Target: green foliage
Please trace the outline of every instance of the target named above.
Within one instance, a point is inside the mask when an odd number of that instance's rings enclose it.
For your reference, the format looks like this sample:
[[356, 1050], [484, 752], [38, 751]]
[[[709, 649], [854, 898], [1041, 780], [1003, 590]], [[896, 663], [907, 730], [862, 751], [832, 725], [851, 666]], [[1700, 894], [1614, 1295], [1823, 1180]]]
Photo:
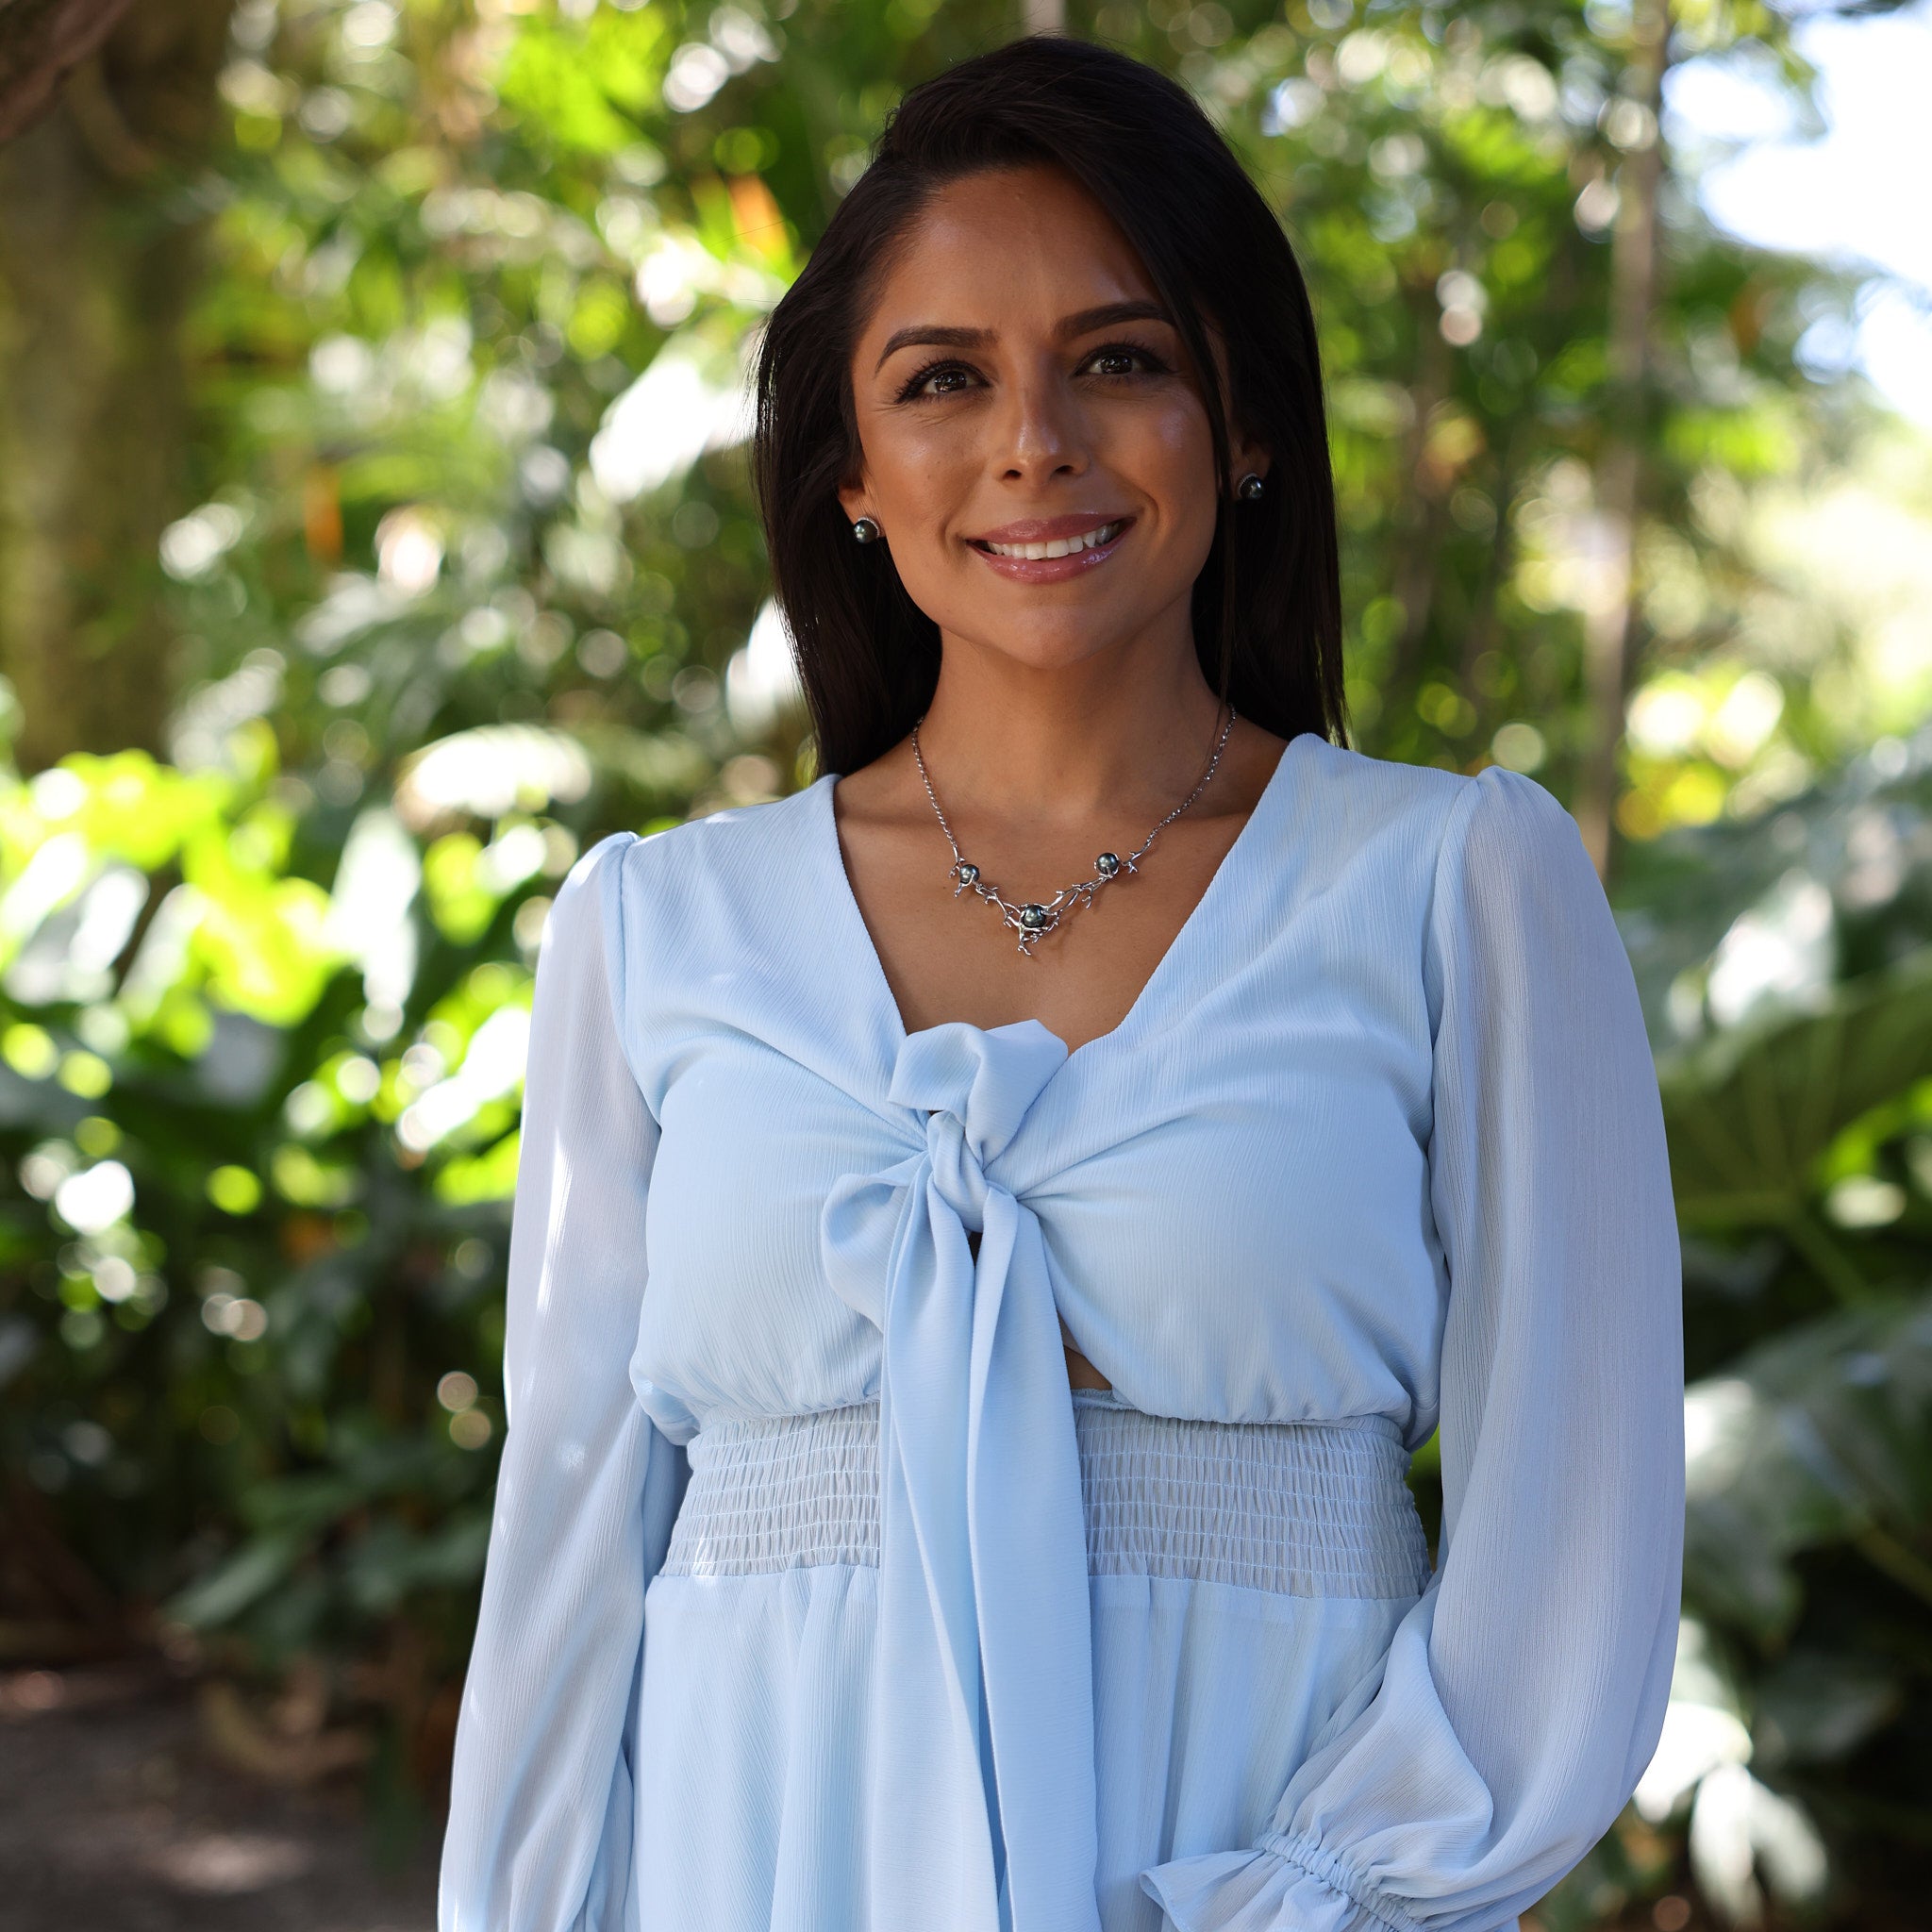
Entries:
[[[1711, 1620], [1755, 1638], [1790, 1672], [1781, 1656], [1808, 1607], [1798, 1558], [1809, 1552], [1841, 1547], [1860, 1553], [1899, 1590], [1874, 1593], [1863, 1608], [1871, 1623], [1911, 1616], [1913, 1597], [1932, 1606], [1932, 1563], [1914, 1550], [1932, 1516], [1932, 1293], [1922, 1292], [1821, 1318], [1752, 1348], [1722, 1375], [1696, 1385], [1690, 1410], [1691, 1488], [1687, 1555], [1691, 1607]], [[1837, 1761], [1904, 1707], [1914, 1673], [1908, 1657], [1885, 1670], [1889, 1643], [1880, 1629], [1866, 1628], [1866, 1647], [1837, 1658], [1841, 1669], [1856, 1661], [1866, 1683], [1886, 1682], [1887, 1695], [1871, 1703], [1869, 1724], [1840, 1724], [1822, 1711], [1803, 1729], [1782, 1720], [1783, 1750], [1811, 1761]]]
[[[1811, 1208], [1824, 1158], [1840, 1133], [1932, 1072], [1932, 958], [1915, 956], [1908, 965], [1861, 979], [1831, 999], [1823, 1012], [1770, 1029], [1728, 1034], [1706, 1046], [1692, 1065], [1665, 1073], [1664, 1094], [1673, 1155], [1674, 1188], [1682, 1224], [1690, 1231], [1799, 1225]], [[1857, 1299], [1857, 1276], [1834, 1267], [1830, 1275], [1850, 1298]]]
[[[179, 1646], [205, 1633], [270, 1670], [316, 1655], [346, 1661], [394, 1647], [404, 1620], [430, 1647], [414, 1668], [430, 1680], [459, 1659], [486, 1536], [502, 1314], [491, 1287], [500, 1271], [530, 978], [513, 932], [576, 848], [555, 822], [508, 818], [469, 866], [460, 944], [442, 937], [433, 911], [414, 912], [416, 848], [384, 807], [364, 811], [340, 852], [307, 840], [267, 759], [249, 776], [177, 772], [128, 755], [73, 760], [0, 796], [10, 884], [0, 903], [6, 989], [18, 1016], [0, 1036], [0, 1140], [20, 1190], [0, 1210], [7, 1281], [0, 1354], [8, 1386], [8, 1457], [59, 1511], [77, 1553], [126, 1597], [158, 1607], [164, 1638]], [[491, 872], [487, 859], [522, 841], [525, 857]], [[397, 1686], [391, 1701], [421, 1701], [428, 1682]], [[421, 956], [402, 984], [398, 950]]]
[[[1861, 1900], [1916, 1888], [1932, 1771], [1922, 1742], [1932, 1709], [1932, 1652], [1924, 1641], [1932, 1586], [1932, 768], [1924, 733], [1909, 748], [1892, 740], [1771, 817], [1665, 840], [1647, 898], [1621, 914], [1656, 1030], [1685, 1257], [1688, 1486], [1684, 1641], [1650, 1808], [1589, 1863], [1565, 1892], [1571, 1902], [1635, 1881], [1651, 1824], [1688, 1815], [1700, 1881], [1735, 1918], [1754, 1908], [1753, 1865], [1778, 1887], [1778, 1841], [1808, 1845], [1814, 1824], [1832, 1856], [1835, 1901], [1856, 1924]], [[1787, 1907], [1819, 1905], [1808, 1881], [1787, 1885]]]

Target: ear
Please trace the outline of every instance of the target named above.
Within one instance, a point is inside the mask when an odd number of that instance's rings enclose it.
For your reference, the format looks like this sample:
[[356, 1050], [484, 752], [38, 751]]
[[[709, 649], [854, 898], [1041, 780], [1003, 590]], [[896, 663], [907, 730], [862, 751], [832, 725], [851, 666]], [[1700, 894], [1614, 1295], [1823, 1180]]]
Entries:
[[862, 480], [842, 485], [838, 491], [839, 502], [849, 523], [863, 515], [876, 515], [871, 504], [869, 492]]
[[1231, 472], [1228, 481], [1229, 491], [1244, 475], [1252, 474], [1266, 478], [1272, 458], [1266, 447], [1250, 440], [1238, 425], [1231, 424], [1229, 450]]

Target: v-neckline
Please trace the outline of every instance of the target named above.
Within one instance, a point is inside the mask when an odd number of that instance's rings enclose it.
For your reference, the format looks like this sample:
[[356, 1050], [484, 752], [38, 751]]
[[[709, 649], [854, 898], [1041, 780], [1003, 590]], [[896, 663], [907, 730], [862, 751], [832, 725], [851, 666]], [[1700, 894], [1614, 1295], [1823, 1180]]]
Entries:
[[[1254, 839], [1257, 824], [1274, 809], [1278, 794], [1286, 791], [1285, 771], [1296, 747], [1305, 739], [1322, 740], [1319, 732], [1302, 731], [1286, 742], [1253, 807], [1198, 897], [1141, 987], [1123, 1017], [1111, 1027], [1068, 1050], [1063, 1068], [1087, 1054], [1117, 1042], [1141, 1024], [1155, 992], [1202, 925], [1209, 905], [1231, 889], [1225, 884]], [[855, 945], [873, 982], [873, 996], [887, 1022], [894, 1059], [911, 1038], [952, 1024], [974, 1024], [975, 1031], [992, 1031], [970, 1022], [939, 1022], [919, 1029], [908, 1028], [846, 869], [832, 794], [840, 774], [827, 773], [810, 788], [822, 794], [823, 836], [828, 850], [833, 893], [855, 935]], [[1037, 1024], [1065, 1047], [1065, 1041], [1036, 1018], [1005, 1024]]]

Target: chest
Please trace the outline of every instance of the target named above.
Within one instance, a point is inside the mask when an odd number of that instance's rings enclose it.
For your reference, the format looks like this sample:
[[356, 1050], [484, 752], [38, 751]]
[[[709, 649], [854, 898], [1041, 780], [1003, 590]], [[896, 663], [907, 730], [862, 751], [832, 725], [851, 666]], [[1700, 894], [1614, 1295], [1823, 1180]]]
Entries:
[[[873, 828], [847, 841], [843, 858], [854, 898], [907, 1031], [961, 1019], [985, 1029], [1034, 1017], [1075, 1049], [1119, 1026], [1205, 895], [1241, 829], [1242, 818], [1224, 816], [1175, 822], [1131, 873], [1124, 867], [1027, 954], [997, 908], [970, 891], [956, 891], [950, 850], [935, 827]], [[1103, 834], [1084, 839], [1043, 837], [973, 852], [984, 878], [1011, 904], [1050, 904], [1061, 889], [1094, 878]]]
[[[1079, 1048], [1056, 1074], [987, 1174], [1039, 1222], [1062, 1316], [1075, 1345], [1125, 1397], [1174, 1412], [1280, 1413], [1282, 1363], [1304, 1374], [1359, 1353], [1362, 1334], [1432, 1332], [1441, 1271], [1428, 1204], [1430, 1030], [1412, 961], [1324, 945], [1319, 923], [1298, 948], [1276, 948], [1204, 985], [1164, 979], [1127, 1027]], [[767, 1000], [730, 1012], [727, 988], [708, 1023], [688, 1020], [654, 1083], [661, 1136], [651, 1184], [641, 1367], [655, 1381], [680, 1386], [696, 1405], [771, 1414], [861, 1397], [877, 1337], [829, 1287], [821, 1246], [825, 1202], [841, 1181], [918, 1160], [922, 1124], [835, 1061], [813, 1036], [773, 1025]], [[1148, 1376], [1206, 1378], [1200, 1390], [1150, 1391]]]

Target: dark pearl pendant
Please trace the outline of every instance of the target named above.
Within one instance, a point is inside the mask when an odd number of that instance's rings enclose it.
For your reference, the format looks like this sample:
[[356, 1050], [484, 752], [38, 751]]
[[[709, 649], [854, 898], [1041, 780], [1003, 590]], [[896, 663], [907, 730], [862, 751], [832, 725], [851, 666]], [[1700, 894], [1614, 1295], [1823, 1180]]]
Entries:
[[1046, 930], [1049, 921], [1049, 915], [1046, 907], [1037, 903], [1025, 903], [1019, 908], [1019, 919], [1022, 928], [1030, 932], [1041, 932]]
[[977, 882], [980, 875], [978, 866], [970, 862], [963, 861], [955, 866], [954, 873], [956, 877], [961, 885], [970, 887]]
[[1117, 875], [1121, 868], [1121, 861], [1117, 854], [1110, 852], [1102, 852], [1095, 860], [1095, 872], [1101, 877], [1110, 879]]

